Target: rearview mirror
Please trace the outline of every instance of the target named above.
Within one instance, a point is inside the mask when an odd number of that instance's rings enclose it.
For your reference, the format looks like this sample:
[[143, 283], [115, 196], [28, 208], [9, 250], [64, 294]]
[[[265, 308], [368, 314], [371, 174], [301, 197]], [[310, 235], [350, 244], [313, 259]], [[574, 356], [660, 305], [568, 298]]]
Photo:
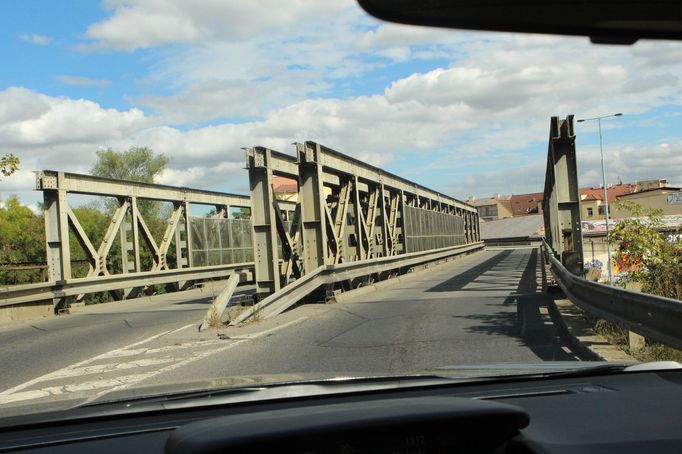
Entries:
[[443, 0], [357, 0], [364, 10], [379, 19], [406, 24], [481, 30], [540, 33], [589, 36], [593, 42], [621, 44], [631, 44], [641, 38], [668, 39], [682, 39], [682, 0]]

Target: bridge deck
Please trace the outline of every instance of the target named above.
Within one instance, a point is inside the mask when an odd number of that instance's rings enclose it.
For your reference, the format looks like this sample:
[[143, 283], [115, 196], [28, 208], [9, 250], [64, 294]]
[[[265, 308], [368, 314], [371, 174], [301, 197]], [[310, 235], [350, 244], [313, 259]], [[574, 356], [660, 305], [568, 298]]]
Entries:
[[[290, 311], [282, 322], [302, 320], [295, 326], [197, 363], [195, 368], [207, 376], [316, 373], [331, 375], [342, 373], [360, 374], [437, 372], [437, 368], [469, 364], [497, 362], [529, 362], [575, 360], [575, 356], [562, 341], [546, 310], [546, 297], [541, 291], [538, 249], [517, 249], [500, 251], [487, 251], [416, 275], [389, 288], [351, 298], [348, 302], [319, 306], [303, 306]], [[179, 371], [170, 380], [183, 378], [183, 372]], [[239, 337], [239, 330], [229, 331], [231, 336]]]
[[[400, 280], [394, 286], [362, 295], [353, 296], [343, 303], [300, 306], [273, 319], [219, 331], [225, 339], [219, 339], [214, 330], [198, 334], [194, 326], [140, 342], [141, 337], [158, 331], [200, 322], [199, 314], [206, 303], [176, 301], [154, 306], [140, 306], [137, 312], [129, 302], [127, 311], [100, 309], [89, 313], [43, 321], [33, 329], [32, 350], [39, 358], [54, 324], [60, 324], [59, 333], [75, 342], [89, 342], [82, 337], [87, 329], [94, 342], [86, 357], [70, 359], [56, 374], [30, 377], [4, 377], [3, 382], [16, 384], [32, 379], [28, 386], [21, 385], [0, 394], [0, 403], [23, 396], [32, 399], [46, 398], [56, 389], [68, 394], [78, 382], [92, 393], [104, 393], [114, 387], [182, 382], [217, 377], [279, 375], [269, 380], [356, 374], [437, 373], [439, 368], [490, 362], [535, 362], [577, 359], [561, 340], [546, 310], [546, 297], [541, 293], [539, 250], [529, 248], [482, 252]], [[8, 352], [2, 352], [0, 361], [18, 360]], [[123, 329], [126, 324], [139, 327], [135, 337], [130, 336], [130, 328]], [[100, 324], [100, 336], [111, 338], [108, 344], [93, 331]], [[0, 342], [12, 332], [0, 330]], [[144, 323], [149, 327], [146, 332], [139, 329]], [[59, 356], [58, 350], [51, 348], [51, 354]], [[85, 362], [70, 367], [76, 360]], [[52, 357], [50, 365], [60, 361]]]

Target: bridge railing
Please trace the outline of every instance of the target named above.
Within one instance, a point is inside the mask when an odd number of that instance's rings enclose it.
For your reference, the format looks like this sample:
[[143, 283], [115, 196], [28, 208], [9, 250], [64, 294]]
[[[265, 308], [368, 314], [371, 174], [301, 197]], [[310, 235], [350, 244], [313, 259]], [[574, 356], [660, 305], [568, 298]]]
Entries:
[[682, 350], [682, 302], [672, 299], [628, 290], [587, 280], [571, 272], [554, 256], [548, 243], [543, 241], [544, 256], [550, 265], [557, 283], [569, 300], [590, 314], [617, 324], [649, 339], [677, 348]]

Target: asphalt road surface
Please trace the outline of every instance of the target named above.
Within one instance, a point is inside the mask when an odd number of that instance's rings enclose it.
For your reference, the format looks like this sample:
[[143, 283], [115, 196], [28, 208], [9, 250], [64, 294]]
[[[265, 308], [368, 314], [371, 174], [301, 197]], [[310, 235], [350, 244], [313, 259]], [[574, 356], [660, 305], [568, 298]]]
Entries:
[[541, 291], [539, 251], [533, 248], [520, 249], [487, 250], [409, 277], [381, 290], [350, 297], [342, 303], [306, 305], [295, 308], [273, 319], [260, 321], [240, 327], [198, 332], [197, 327], [207, 308], [207, 300], [186, 302], [173, 295], [166, 301], [136, 305], [132, 302], [95, 308], [76, 314], [18, 326], [0, 327], [2, 372], [0, 404], [36, 402], [69, 396], [103, 396], [112, 391], [130, 390], [136, 387], [229, 377], [268, 380], [361, 375], [433, 373], [451, 366], [486, 363], [521, 363], [577, 359], [560, 337], [547, 311], [547, 298]]

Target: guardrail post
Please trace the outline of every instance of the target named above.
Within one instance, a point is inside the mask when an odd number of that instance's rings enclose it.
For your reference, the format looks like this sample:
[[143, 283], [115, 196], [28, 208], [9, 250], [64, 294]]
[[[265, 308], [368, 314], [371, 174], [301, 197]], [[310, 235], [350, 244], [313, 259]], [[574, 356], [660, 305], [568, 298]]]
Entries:
[[628, 331], [628, 342], [629, 346], [632, 351], [636, 351], [640, 350], [645, 347], [646, 343], [645, 337], [631, 331]]

